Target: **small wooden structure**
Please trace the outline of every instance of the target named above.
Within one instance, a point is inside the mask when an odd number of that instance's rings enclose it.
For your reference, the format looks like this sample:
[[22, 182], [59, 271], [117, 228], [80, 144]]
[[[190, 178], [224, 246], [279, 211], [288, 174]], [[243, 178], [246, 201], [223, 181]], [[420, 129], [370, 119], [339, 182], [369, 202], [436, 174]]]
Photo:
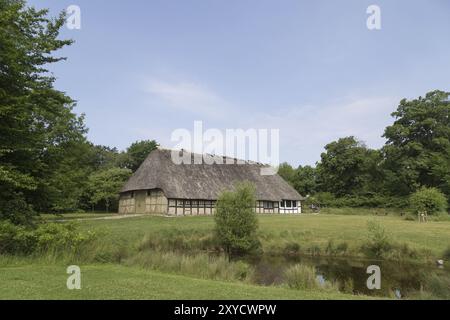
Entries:
[[418, 219], [419, 223], [422, 222], [427, 222], [428, 220], [427, 212], [426, 210], [424, 211], [418, 211]]

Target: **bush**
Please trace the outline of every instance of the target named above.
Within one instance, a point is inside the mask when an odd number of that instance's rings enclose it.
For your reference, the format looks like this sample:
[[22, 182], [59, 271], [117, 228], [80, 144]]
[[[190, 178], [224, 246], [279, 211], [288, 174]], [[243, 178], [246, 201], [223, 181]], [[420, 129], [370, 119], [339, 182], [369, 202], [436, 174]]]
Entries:
[[0, 220], [7, 220], [14, 224], [21, 225], [31, 225], [33, 224], [36, 213], [33, 209], [32, 206], [27, 203], [22, 193], [12, 192], [0, 192], [0, 197], [2, 200], [0, 207]]
[[77, 231], [74, 224], [43, 223], [34, 228], [15, 225], [8, 221], [4, 221], [0, 223], [0, 254], [16, 254], [20, 255], [34, 253], [34, 252], [61, 251], [68, 250], [72, 252], [76, 252], [82, 244], [87, 243], [96, 236], [92, 233], [82, 233]]
[[316, 278], [317, 278], [316, 271], [314, 267], [300, 264], [296, 264], [285, 271], [285, 280], [287, 284], [290, 288], [302, 290], [305, 289], [318, 289], [320, 286]]
[[36, 237], [34, 233], [30, 231], [26, 226], [15, 225], [9, 221], [0, 221], [0, 254], [26, 254], [30, 253], [34, 251], [36, 247]]
[[251, 184], [247, 183], [236, 184], [236, 192], [226, 191], [219, 196], [216, 206], [215, 221], [215, 232], [218, 242], [229, 256], [237, 254], [244, 254], [258, 249], [260, 245], [257, 235], [258, 222], [254, 209], [254, 205], [256, 201], [255, 196], [255, 189]]
[[423, 187], [417, 191], [410, 196], [410, 205], [414, 211], [426, 211], [429, 215], [434, 215], [445, 212], [447, 208], [447, 200], [445, 195], [436, 188], [431, 188]]
[[368, 257], [373, 258], [381, 259], [387, 256], [392, 251], [393, 247], [390, 237], [380, 223], [376, 221], [368, 221], [367, 225], [368, 231], [368, 237], [367, 242], [363, 245], [363, 249]]

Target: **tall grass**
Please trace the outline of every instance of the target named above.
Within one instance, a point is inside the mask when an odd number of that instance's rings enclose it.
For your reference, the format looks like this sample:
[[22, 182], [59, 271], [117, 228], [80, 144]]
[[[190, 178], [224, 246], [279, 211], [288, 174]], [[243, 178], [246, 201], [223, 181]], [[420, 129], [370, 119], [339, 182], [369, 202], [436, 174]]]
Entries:
[[292, 266], [285, 271], [284, 277], [284, 281], [290, 289], [305, 290], [321, 290], [339, 292], [338, 286], [339, 287], [338, 283], [329, 282], [325, 280], [321, 282], [319, 282], [317, 273], [315, 267], [302, 264], [297, 264]]
[[193, 276], [206, 279], [225, 280], [236, 280], [250, 282], [253, 275], [253, 268], [241, 261], [232, 262], [222, 255], [218, 256], [211, 256], [204, 253], [200, 253], [189, 255], [170, 251], [166, 252], [152, 250], [150, 251], [141, 252], [125, 261], [125, 265], [136, 266], [170, 273], [174, 273]]
[[172, 229], [174, 230], [165, 230], [161, 232], [149, 234], [146, 234], [139, 244], [137, 249], [142, 250], [150, 249], [155, 250], [171, 250], [188, 252], [201, 251], [220, 251], [220, 248], [211, 232], [192, 229], [186, 230]]
[[296, 264], [285, 271], [285, 281], [290, 288], [301, 290], [306, 289], [316, 289], [320, 288], [319, 281], [318, 283], [317, 278], [316, 271], [314, 267], [300, 264]]

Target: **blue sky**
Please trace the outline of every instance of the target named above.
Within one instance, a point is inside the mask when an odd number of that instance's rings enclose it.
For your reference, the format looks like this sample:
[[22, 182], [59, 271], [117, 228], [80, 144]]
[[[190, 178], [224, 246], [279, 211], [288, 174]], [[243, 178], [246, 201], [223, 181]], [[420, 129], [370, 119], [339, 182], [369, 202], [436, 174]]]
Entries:
[[[125, 148], [134, 140], [155, 139], [164, 146], [171, 147], [170, 134], [177, 128], [193, 129], [193, 120], [202, 120], [205, 128], [280, 128], [280, 159], [294, 165], [313, 164], [318, 160], [325, 144], [344, 136], [355, 135], [373, 149], [383, 146], [383, 129], [393, 121], [390, 115], [402, 98], [414, 98], [434, 89], [450, 90], [450, 2], [446, 0], [414, 1], [345, 0], [341, 1], [192, 0], [164, 1], [132, 0], [128, 1], [84, 0], [33, 0], [28, 3], [39, 8], [48, 7], [53, 15], [73, 4], [81, 8], [81, 30], [64, 29], [61, 36], [75, 39], [75, 44], [61, 51], [69, 59], [50, 68], [57, 78], [56, 86], [78, 101], [76, 113], [85, 113], [89, 139], [95, 143]], [[375, 4], [381, 8], [381, 30], [367, 30], [367, 6]]]

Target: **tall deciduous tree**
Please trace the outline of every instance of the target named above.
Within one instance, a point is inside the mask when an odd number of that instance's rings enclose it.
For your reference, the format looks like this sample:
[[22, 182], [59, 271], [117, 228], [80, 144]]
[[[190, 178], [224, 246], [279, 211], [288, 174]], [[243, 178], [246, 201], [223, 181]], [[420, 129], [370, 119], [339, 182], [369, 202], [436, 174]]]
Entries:
[[321, 161], [317, 164], [318, 177], [321, 191], [330, 192], [336, 196], [359, 194], [371, 191], [372, 189], [377, 188], [378, 164], [381, 160], [379, 152], [380, 151], [369, 149], [361, 142], [350, 136], [328, 144], [325, 147], [326, 152], [321, 154]]
[[148, 154], [159, 146], [155, 140], [144, 140], [142, 141], [137, 141], [131, 144], [131, 146], [127, 148], [125, 156], [124, 165], [127, 168], [132, 170], [133, 172], [136, 171], [148, 155]]
[[90, 175], [88, 182], [88, 187], [90, 198], [90, 202], [92, 205], [96, 205], [100, 203], [104, 203], [106, 211], [110, 211], [111, 206], [116, 206], [119, 195], [119, 191], [125, 182], [131, 174], [131, 170], [122, 168], [113, 167], [102, 171], [95, 172]]
[[387, 141], [382, 150], [386, 160], [384, 166], [389, 176], [389, 186], [392, 193], [407, 195], [416, 190], [421, 186], [436, 187], [449, 196], [450, 192], [450, 105], [449, 98], [450, 92], [436, 91], [428, 92], [425, 97], [409, 100], [403, 99], [396, 110], [392, 115], [395, 119], [393, 125], [387, 127], [384, 134]]
[[64, 151], [74, 143], [83, 141], [85, 131], [82, 118], [75, 115], [72, 110], [75, 104], [71, 98], [53, 87], [54, 77], [46, 71], [46, 66], [64, 59], [54, 56], [54, 52], [63, 47], [72, 43], [70, 40], [58, 40], [59, 31], [65, 21], [63, 13], [57, 19], [48, 18], [48, 10], [38, 10], [26, 7], [25, 0], [0, 0], [0, 202], [0, 218], [7, 218], [17, 223], [29, 221], [33, 196], [44, 186], [48, 184], [48, 178], [59, 166], [64, 156]]

